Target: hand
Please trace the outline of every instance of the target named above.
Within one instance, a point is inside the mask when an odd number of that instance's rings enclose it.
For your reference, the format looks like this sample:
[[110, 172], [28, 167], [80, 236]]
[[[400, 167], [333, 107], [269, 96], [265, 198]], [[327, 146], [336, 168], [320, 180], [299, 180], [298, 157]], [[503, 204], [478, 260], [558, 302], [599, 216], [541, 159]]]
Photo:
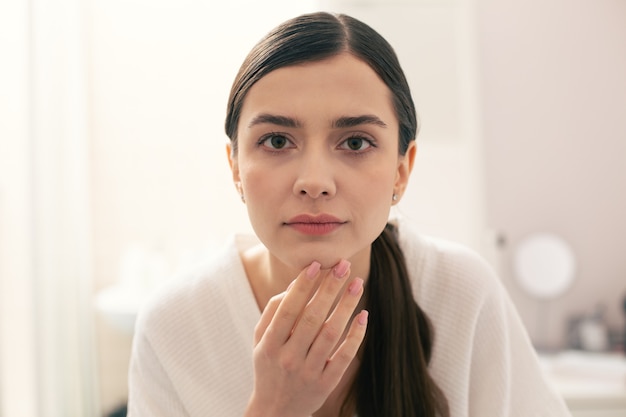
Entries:
[[349, 323], [353, 313], [363, 293], [363, 281], [359, 277], [352, 280], [336, 303], [337, 298], [349, 275], [350, 262], [342, 260], [332, 269], [320, 272], [320, 263], [314, 262], [302, 271], [286, 291], [270, 299], [255, 330], [254, 341], [254, 389], [245, 416], [274, 416], [287, 417], [310, 416], [322, 406], [341, 378], [358, 351], [365, 334], [367, 322], [367, 311], [362, 311]]

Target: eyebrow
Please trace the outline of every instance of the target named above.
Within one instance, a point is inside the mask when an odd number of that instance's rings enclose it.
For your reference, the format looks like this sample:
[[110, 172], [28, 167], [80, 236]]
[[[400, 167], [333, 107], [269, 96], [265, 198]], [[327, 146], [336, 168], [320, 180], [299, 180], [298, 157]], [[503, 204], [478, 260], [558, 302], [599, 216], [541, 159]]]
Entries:
[[334, 121], [332, 125], [336, 128], [346, 128], [353, 127], [366, 124], [371, 124], [386, 128], [387, 124], [382, 121], [381, 119], [374, 115], [361, 115], [359, 116], [349, 116], [341, 117]]
[[[284, 127], [295, 128], [301, 128], [303, 125], [298, 119], [287, 116], [277, 115], [267, 113], [263, 113], [256, 116], [248, 125], [249, 128], [261, 124], [272, 124]], [[387, 124], [378, 117], [374, 115], [362, 115], [358, 116], [344, 116], [337, 119], [332, 122], [332, 128], [348, 128], [366, 124], [370, 124], [386, 128]]]
[[249, 123], [248, 127], [250, 128], [256, 125], [263, 124], [272, 124], [284, 127], [297, 128], [301, 127], [302, 123], [298, 120], [292, 117], [263, 113], [258, 115]]

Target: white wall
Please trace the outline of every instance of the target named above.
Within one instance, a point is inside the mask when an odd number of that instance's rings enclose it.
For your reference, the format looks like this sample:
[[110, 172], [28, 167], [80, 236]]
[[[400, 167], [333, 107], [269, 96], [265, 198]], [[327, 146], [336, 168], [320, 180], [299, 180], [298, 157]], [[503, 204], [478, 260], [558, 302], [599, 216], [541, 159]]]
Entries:
[[[608, 321], [613, 330], [624, 330], [624, 318], [620, 306], [626, 291], [626, 264], [623, 253], [626, 243], [626, 123], [626, 2], [619, 0], [599, 0], [501, 1], [479, 0], [477, 8], [481, 65], [486, 162], [486, 201], [488, 225], [502, 233], [508, 242], [502, 253], [502, 276], [532, 336], [539, 343], [558, 348], [565, 340], [565, 321], [573, 315], [590, 314], [598, 303], [605, 306]], [[566, 294], [544, 306], [521, 291], [514, 281], [511, 268], [512, 251], [522, 238], [532, 232], [551, 232], [560, 235], [569, 242], [577, 258], [576, 282]]]

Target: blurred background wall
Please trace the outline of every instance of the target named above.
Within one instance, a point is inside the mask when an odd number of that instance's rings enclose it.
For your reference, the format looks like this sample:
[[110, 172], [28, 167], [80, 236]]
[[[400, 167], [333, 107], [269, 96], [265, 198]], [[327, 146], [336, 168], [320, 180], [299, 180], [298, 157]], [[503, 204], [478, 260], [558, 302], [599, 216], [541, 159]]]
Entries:
[[[505, 243], [501, 256], [501, 274], [532, 336], [544, 345], [560, 348], [566, 339], [566, 321], [573, 317], [592, 314], [597, 308], [604, 311], [606, 321], [613, 330], [623, 330], [624, 317], [623, 302], [626, 293], [626, 261], [621, 253], [626, 246], [626, 221], [622, 218], [626, 210], [626, 125], [623, 121], [626, 114], [626, 23], [626, 1], [606, 0], [596, 2], [553, 0], [548, 2], [532, 1], [484, 1], [476, 3], [480, 56], [486, 198], [486, 216], [489, 227], [502, 233]], [[511, 262], [513, 250], [521, 239], [534, 232], [556, 233], [568, 242], [576, 258], [576, 277], [572, 287], [562, 296], [544, 305], [523, 293], [513, 281]]]

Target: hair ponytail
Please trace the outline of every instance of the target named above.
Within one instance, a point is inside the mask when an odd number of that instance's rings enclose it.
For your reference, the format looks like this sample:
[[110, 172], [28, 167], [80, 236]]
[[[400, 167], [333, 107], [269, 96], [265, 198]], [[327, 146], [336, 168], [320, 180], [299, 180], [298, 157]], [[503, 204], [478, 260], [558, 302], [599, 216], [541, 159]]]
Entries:
[[449, 416], [448, 406], [444, 395], [430, 376], [428, 368], [432, 350], [433, 334], [429, 319], [414, 300], [403, 253], [398, 244], [396, 227], [389, 223], [372, 245], [372, 250], [369, 279], [366, 287], [367, 307], [370, 312], [361, 365], [345, 404], [354, 401], [358, 417], [397, 417], [418, 416], [422, 417]]

